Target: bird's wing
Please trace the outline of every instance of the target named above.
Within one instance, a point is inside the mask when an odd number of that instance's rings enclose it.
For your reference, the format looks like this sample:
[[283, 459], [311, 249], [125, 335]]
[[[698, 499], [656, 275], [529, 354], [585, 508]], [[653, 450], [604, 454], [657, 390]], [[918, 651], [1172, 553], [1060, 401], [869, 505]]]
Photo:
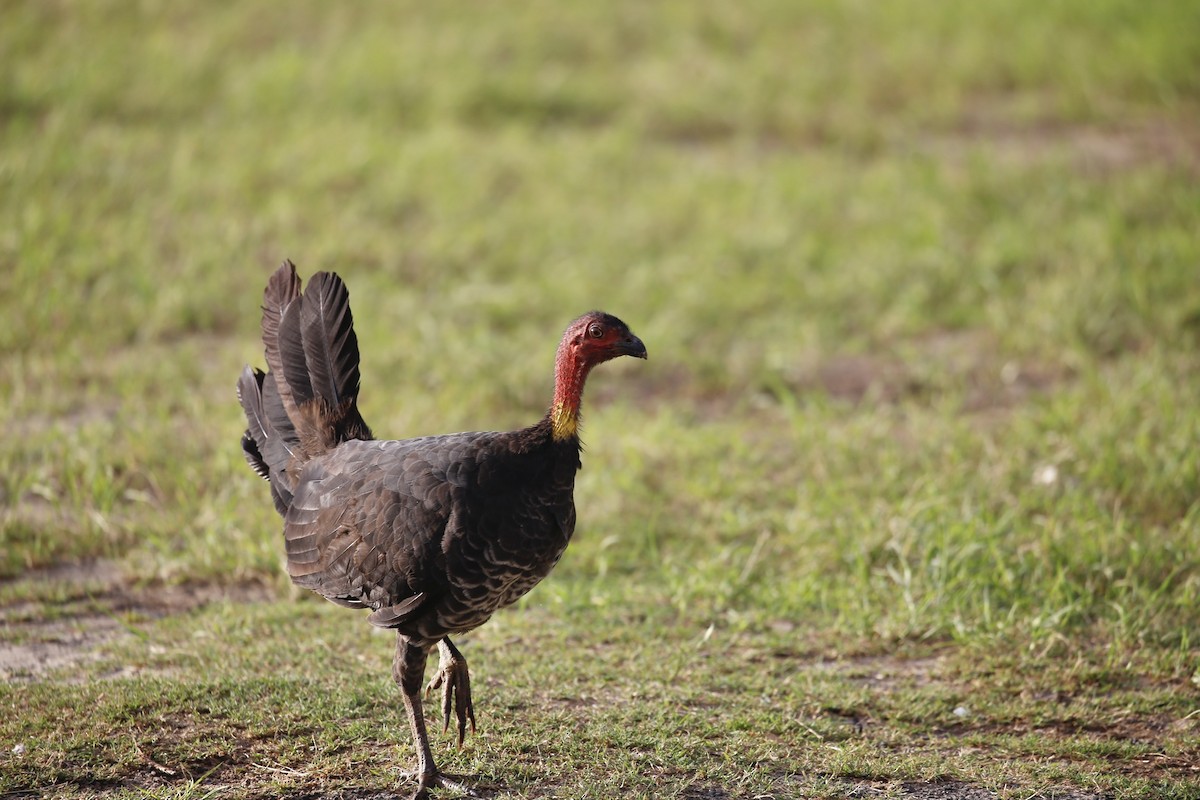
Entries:
[[416, 614], [444, 588], [446, 572], [442, 543], [455, 508], [456, 498], [471, 483], [480, 434], [459, 434], [402, 441], [350, 441], [305, 466], [285, 519], [285, 538], [289, 573], [294, 582], [342, 605], [373, 609], [372, 622], [389, 628]]
[[368, 616], [368, 622], [378, 627], [385, 628], [395, 628], [412, 618], [425, 604], [429, 596], [424, 592], [420, 592], [394, 605], [385, 606], [376, 610]]

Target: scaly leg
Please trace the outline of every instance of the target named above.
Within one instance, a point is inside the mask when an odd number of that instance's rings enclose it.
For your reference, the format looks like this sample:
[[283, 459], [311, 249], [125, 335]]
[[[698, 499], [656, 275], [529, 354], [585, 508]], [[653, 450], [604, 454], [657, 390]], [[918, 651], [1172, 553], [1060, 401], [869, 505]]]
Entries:
[[468, 720], [473, 734], [476, 730], [471, 693], [469, 671], [467, 661], [447, 636], [438, 642], [440, 660], [437, 672], [426, 688], [427, 694], [441, 687], [442, 693], [443, 732], [449, 729], [451, 706], [453, 705], [457, 721], [457, 734], [458, 744], [461, 748], [465, 738]]
[[417, 765], [414, 775], [418, 781], [418, 786], [411, 800], [428, 800], [428, 788], [445, 788], [473, 797], [478, 796], [467, 787], [450, 779], [438, 770], [434, 762], [422, 710], [420, 691], [428, 654], [427, 649], [409, 642], [403, 635], [399, 633], [393, 665], [393, 676], [401, 691], [417, 753]]

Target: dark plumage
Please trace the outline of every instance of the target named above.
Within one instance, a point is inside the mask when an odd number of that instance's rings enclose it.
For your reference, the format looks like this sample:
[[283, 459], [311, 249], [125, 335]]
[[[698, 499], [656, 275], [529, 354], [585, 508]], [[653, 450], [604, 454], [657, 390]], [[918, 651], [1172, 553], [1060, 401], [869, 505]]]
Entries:
[[470, 432], [397, 441], [376, 441], [358, 411], [359, 355], [345, 284], [333, 273], [316, 273], [304, 292], [292, 262], [285, 262], [270, 278], [264, 294], [262, 329], [268, 373], [245, 367], [237, 391], [249, 423], [241, 444], [252, 469], [269, 481], [274, 505], [283, 518], [288, 572], [294, 582], [346, 607], [369, 609], [369, 623], [398, 631], [393, 676], [401, 688], [418, 752], [416, 798], [431, 786], [457, 786], [436, 769], [429, 746], [419, 694], [429, 650], [438, 645], [441, 663], [428, 689], [442, 689], [443, 720], [448, 728], [452, 706], [460, 745], [474, 720], [467, 664], [448, 637], [483, 625], [496, 610], [517, 600], [549, 573], [566, 548], [575, 526], [573, 487], [580, 456], [578, 417], [584, 384], [592, 366], [622, 355], [646, 358], [645, 346], [618, 318], [596, 311], [574, 320], [564, 334], [555, 361], [555, 396], [545, 417], [528, 428], [510, 432]]

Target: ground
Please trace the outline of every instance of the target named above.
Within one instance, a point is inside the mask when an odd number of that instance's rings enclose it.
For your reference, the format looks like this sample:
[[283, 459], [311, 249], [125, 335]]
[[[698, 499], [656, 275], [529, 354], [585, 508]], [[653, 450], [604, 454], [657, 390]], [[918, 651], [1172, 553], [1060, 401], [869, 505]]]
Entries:
[[[12, 683], [38, 682], [72, 674], [74, 668], [98, 660], [109, 646], [127, 647], [140, 635], [139, 624], [172, 615], [186, 616], [214, 603], [236, 607], [249, 603], [270, 603], [272, 594], [260, 585], [197, 585], [140, 589], [127, 585], [116, 565], [104, 561], [32, 572], [21, 580], [43, 584], [53, 582], [90, 587], [83, 596], [67, 600], [56, 608], [61, 617], [52, 620], [19, 603], [4, 608], [4, 625], [22, 643], [0, 650], [0, 675]], [[831, 659], [818, 654], [779, 651], [748, 655], [750, 663], [774, 660], [790, 662], [789, 669], [887, 693], [948, 682], [943, 656], [903, 657], [886, 654]], [[845, 774], [818, 776], [793, 775], [780, 782], [779, 791], [859, 798], [895, 797], [937, 800], [944, 798], [987, 799], [1000, 795], [968, 780], [939, 775], [931, 780], [900, 781]], [[163, 793], [181, 781], [195, 781], [199, 772], [209, 792], [236, 787], [245, 766], [296, 777], [308, 777], [301, 769], [267, 767], [253, 759], [253, 742], [245, 740], [219, 758], [184, 764], [163, 764], [152, 751], [139, 749], [140, 765], [122, 777], [116, 785]], [[1166, 718], [1155, 721], [1139, 718], [1090, 727], [1084, 734], [1093, 741], [1162, 742]], [[1123, 768], [1150, 777], [1194, 775], [1198, 768], [1192, 761], [1155, 752], [1125, 764]], [[289, 792], [281, 796], [299, 800], [391, 800], [408, 794], [362, 788]], [[550, 694], [532, 702], [561, 705], [575, 714], [593, 714], [599, 706], [637, 703], [637, 696], [561, 697]], [[853, 709], [825, 708], [824, 713], [849, 735], [862, 735], [865, 728], [883, 723]], [[88, 680], [119, 681], [143, 679], [154, 672], [168, 676], [171, 671], [122, 663], [116, 668], [96, 671]], [[1037, 731], [1038, 736], [1075, 737], [1082, 732], [1067, 724], [1056, 730], [1018, 722], [1001, 725], [988, 733], [1009, 736]], [[703, 800], [739, 797], [744, 795], [712, 784], [686, 787], [678, 796]], [[1059, 786], [1049, 794], [1062, 800], [1101, 798], [1106, 794]], [[75, 788], [83, 792], [113, 790], [112, 781], [81, 781]], [[504, 794], [503, 780], [477, 786]], [[180, 718], [177, 732], [185, 735], [191, 723]], [[41, 791], [17, 791], [9, 796], [41, 796]], [[953, 713], [967, 719], [972, 713], [961, 705]], [[1045, 698], [1056, 704], [1069, 704], [1069, 697]], [[37, 743], [17, 743], [25, 752]]]
[[552, 577], [459, 644], [472, 666], [479, 731], [460, 749], [439, 733], [436, 757], [492, 797], [797, 797], [1198, 798], [1200, 757], [1200, 413], [1200, 181], [1200, 6], [1190, 2], [765, 2], [752, 9], [702, 2], [501, 5], [265, 3], [9, 3], [0, 32], [0, 612], [0, 796], [59, 798], [403, 798], [412, 751], [389, 673], [392, 642], [355, 615], [290, 587], [282, 569], [278, 516], [237, 448], [243, 422], [232, 389], [243, 364], [263, 365], [257, 320], [263, 283], [282, 259], [341, 273], [349, 285], [363, 357], [363, 414], [381, 437], [520, 426], [545, 412], [555, 342], [568, 319], [596, 306], [621, 316], [648, 345], [650, 361], [598, 368], [586, 396], [578, 535]]

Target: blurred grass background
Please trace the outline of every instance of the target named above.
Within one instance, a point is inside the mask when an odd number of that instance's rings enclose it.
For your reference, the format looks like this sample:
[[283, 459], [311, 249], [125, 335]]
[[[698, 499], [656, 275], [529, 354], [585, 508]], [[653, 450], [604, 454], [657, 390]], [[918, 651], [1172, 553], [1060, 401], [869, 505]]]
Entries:
[[[991, 663], [1129, 665], [1194, 709], [1200, 628], [1198, 342], [1200, 319], [1200, 5], [1187, 2], [816, 2], [605, 4], [264, 3], [6, 3], [0, 33], [0, 495], [0, 575], [95, 558], [115, 561], [133, 586], [261, 583], [283, 594], [277, 517], [237, 449], [242, 424], [232, 387], [242, 363], [261, 364], [257, 311], [265, 277], [283, 259], [341, 273], [351, 288], [364, 364], [364, 414], [381, 436], [525, 425], [544, 412], [556, 337], [570, 317], [595, 306], [622, 316], [649, 345], [650, 363], [605, 367], [590, 381], [577, 541], [553, 577], [526, 601], [577, 635], [690, 642], [724, 631], [838, 653], [945, 645]], [[50, 600], [63, 588], [30, 582], [0, 586], [0, 598]]]

